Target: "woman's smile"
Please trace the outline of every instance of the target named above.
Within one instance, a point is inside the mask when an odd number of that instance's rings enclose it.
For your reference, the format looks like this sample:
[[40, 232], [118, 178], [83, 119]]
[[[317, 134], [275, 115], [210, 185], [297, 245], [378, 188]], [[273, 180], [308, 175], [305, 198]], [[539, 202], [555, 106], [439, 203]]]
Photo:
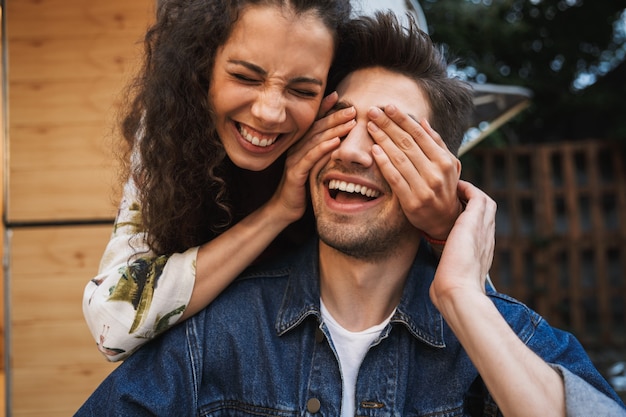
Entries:
[[279, 133], [263, 133], [249, 126], [239, 123], [237, 123], [238, 130], [241, 136], [247, 141], [253, 145], [259, 147], [264, 148], [274, 144], [280, 135]]

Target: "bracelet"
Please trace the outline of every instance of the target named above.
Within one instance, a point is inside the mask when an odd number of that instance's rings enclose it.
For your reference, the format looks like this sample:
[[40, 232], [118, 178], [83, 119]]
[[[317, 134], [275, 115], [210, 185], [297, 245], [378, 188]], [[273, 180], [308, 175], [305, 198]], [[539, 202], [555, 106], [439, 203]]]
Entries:
[[441, 240], [435, 239], [430, 236], [424, 232], [422, 232], [424, 238], [428, 243], [432, 245], [443, 246], [446, 244], [446, 240]]
[[[445, 246], [446, 242], [446, 240], [440, 240], [432, 238], [431, 236], [426, 233], [422, 231], [422, 234], [425, 240], [430, 244], [436, 246]], [[461, 204], [461, 214], [465, 209], [467, 203], [466, 201], [460, 200]]]

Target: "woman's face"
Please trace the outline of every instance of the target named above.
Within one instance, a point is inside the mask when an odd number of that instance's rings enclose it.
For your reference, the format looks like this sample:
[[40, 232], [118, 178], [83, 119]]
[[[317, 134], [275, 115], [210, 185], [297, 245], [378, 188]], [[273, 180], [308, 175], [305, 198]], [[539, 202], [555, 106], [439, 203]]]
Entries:
[[334, 48], [333, 35], [320, 19], [309, 13], [298, 16], [273, 6], [247, 6], [240, 15], [227, 42], [217, 52], [209, 92], [209, 99], [214, 110], [217, 131], [230, 159], [240, 168], [256, 171], [265, 169], [302, 136], [315, 120], [324, 91]]

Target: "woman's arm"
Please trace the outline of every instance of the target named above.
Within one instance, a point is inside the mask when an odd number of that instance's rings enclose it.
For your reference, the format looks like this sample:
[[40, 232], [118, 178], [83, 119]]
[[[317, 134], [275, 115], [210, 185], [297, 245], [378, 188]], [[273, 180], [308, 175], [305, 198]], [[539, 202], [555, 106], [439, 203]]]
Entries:
[[170, 327], [180, 318], [190, 298], [195, 278], [196, 247], [183, 253], [170, 256], [158, 256], [151, 251], [145, 240], [145, 233], [142, 227], [140, 209], [134, 185], [131, 180], [125, 185], [123, 196], [110, 240], [102, 256], [98, 273], [85, 287], [83, 297], [83, 314], [99, 349], [109, 361], [115, 361], [124, 359], [145, 342], [164, 330]]
[[109, 361], [115, 361], [124, 359], [146, 342], [178, 322], [195, 314], [211, 302], [232, 280], [258, 257], [271, 242], [291, 221], [287, 215], [279, 215], [280, 207], [275, 207], [276, 202], [269, 202], [207, 244], [189, 249], [185, 252], [164, 256], [157, 256], [145, 242], [146, 233], [142, 229], [140, 207], [136, 197], [136, 191], [131, 180], [126, 186], [111, 238], [102, 257], [98, 275], [88, 283], [84, 291], [83, 308], [86, 320], [99, 349]]
[[563, 379], [555, 370], [526, 346], [514, 332], [485, 293], [485, 278], [492, 262], [495, 242], [495, 217], [496, 205], [491, 199], [471, 184], [461, 181], [458, 186], [460, 199], [468, 202], [465, 211], [460, 215], [448, 237], [431, 289], [431, 298], [463, 346], [502, 412], [506, 417], [525, 416], [565, 416], [565, 396]]

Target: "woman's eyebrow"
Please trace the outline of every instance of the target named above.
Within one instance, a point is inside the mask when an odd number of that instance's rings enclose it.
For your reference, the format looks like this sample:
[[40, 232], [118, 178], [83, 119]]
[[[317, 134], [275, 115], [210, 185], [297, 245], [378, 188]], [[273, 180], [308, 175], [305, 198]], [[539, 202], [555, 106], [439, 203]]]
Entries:
[[261, 67], [247, 61], [230, 59], [232, 60], [227, 61], [233, 64], [234, 64], [243, 66], [252, 71], [264, 76], [267, 75], [267, 71], [265, 70]]
[[[261, 67], [255, 64], [251, 63], [247, 61], [231, 59], [227, 62], [229, 62], [236, 65], [240, 65], [262, 76], [267, 76], [267, 71]], [[310, 83], [318, 85], [323, 85], [323, 81], [318, 79], [309, 77], [300, 76], [289, 79], [289, 83]]]

